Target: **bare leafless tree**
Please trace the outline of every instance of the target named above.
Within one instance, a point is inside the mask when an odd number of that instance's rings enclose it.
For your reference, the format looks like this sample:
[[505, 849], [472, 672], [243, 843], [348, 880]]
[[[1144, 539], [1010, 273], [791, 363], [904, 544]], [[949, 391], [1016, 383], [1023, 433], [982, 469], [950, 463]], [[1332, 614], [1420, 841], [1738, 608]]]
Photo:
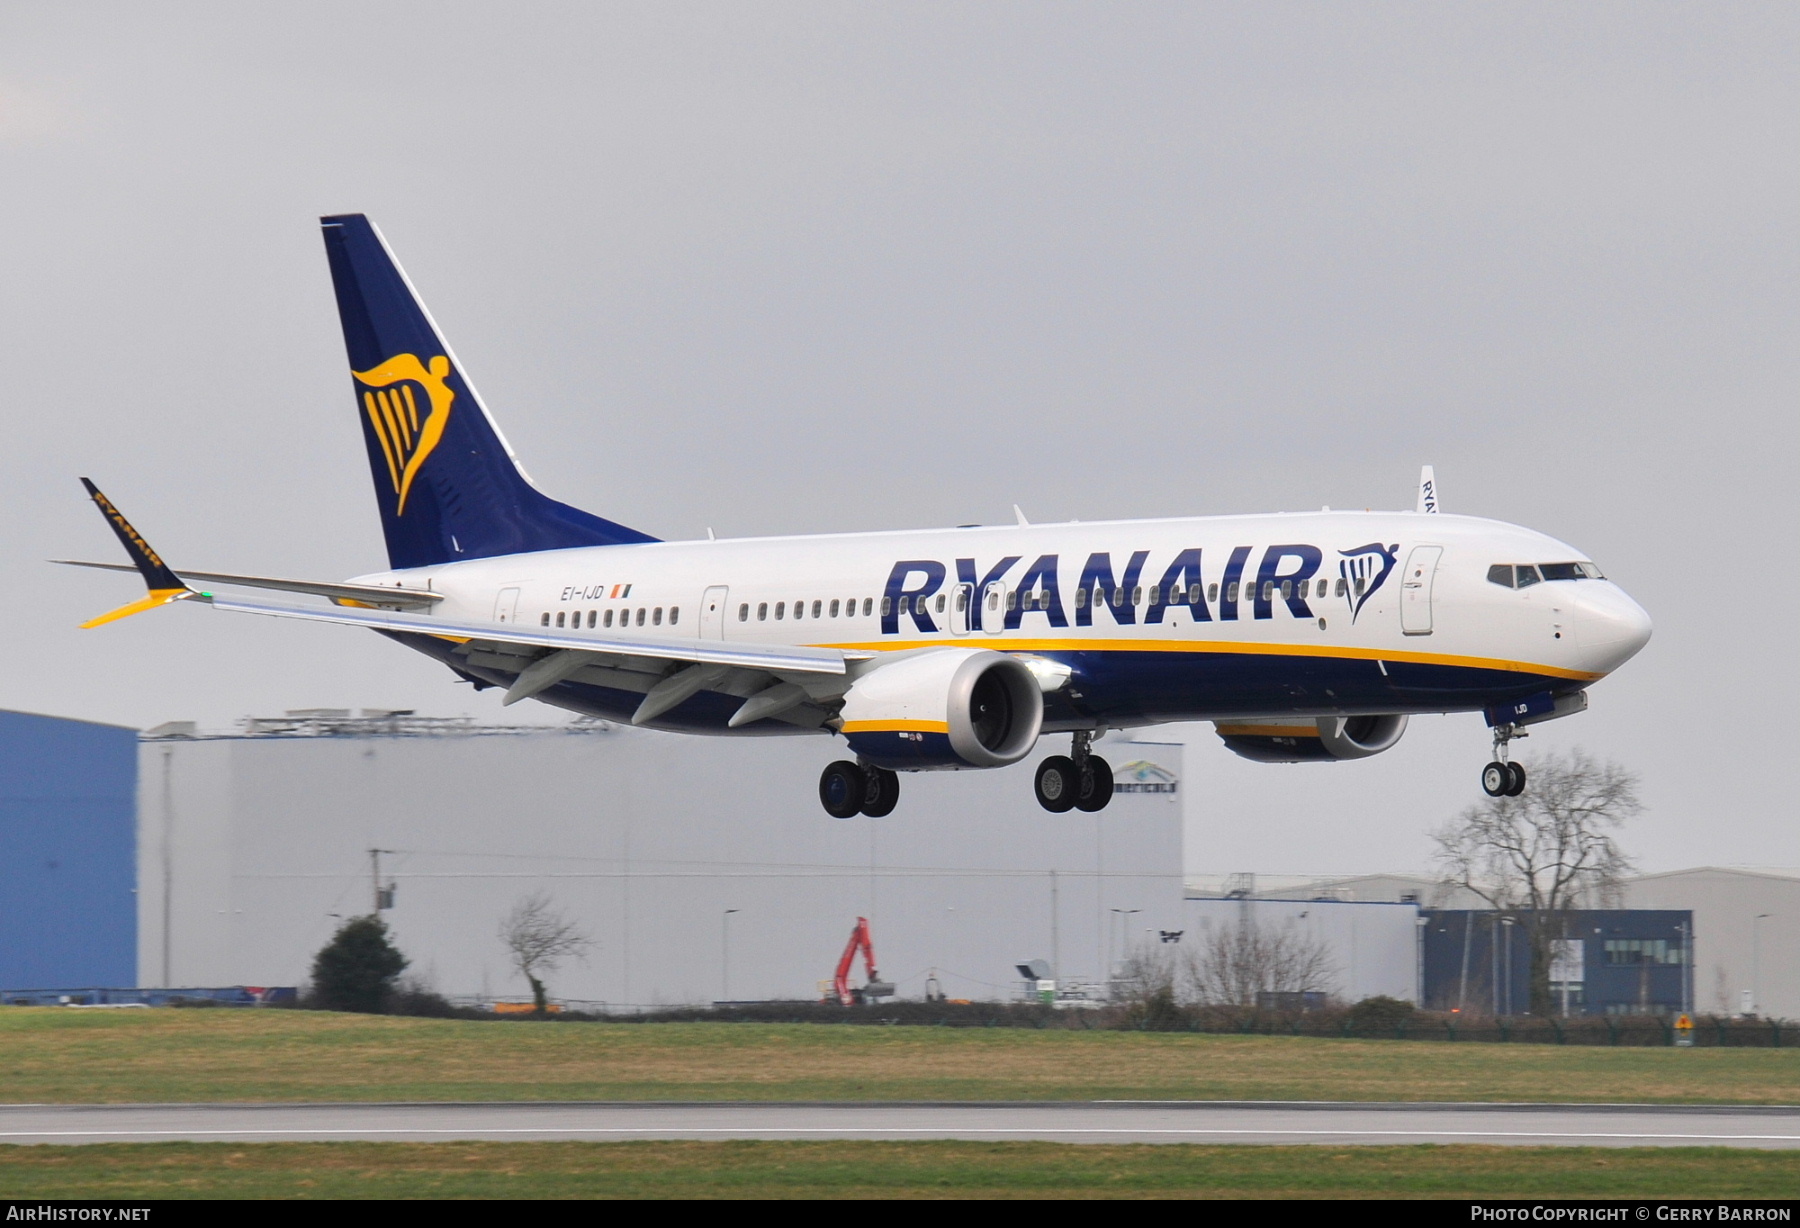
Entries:
[[1183, 972], [1194, 997], [1207, 1004], [1255, 1007], [1260, 993], [1332, 992], [1336, 988], [1337, 968], [1327, 945], [1292, 919], [1281, 925], [1259, 924], [1248, 912], [1230, 925], [1201, 927], [1198, 943], [1186, 953]]
[[531, 985], [536, 1010], [540, 1015], [547, 1011], [547, 996], [542, 977], [556, 970], [566, 958], [583, 956], [593, 943], [575, 924], [554, 907], [547, 895], [534, 893], [520, 900], [501, 921], [498, 934], [515, 967]]
[[1497, 911], [1522, 913], [1531, 947], [1530, 1007], [1534, 1014], [1550, 1014], [1554, 1008], [1549, 979], [1552, 942], [1558, 935], [1558, 914], [1573, 909], [1616, 905], [1624, 878], [1633, 868], [1612, 834], [1625, 822], [1641, 812], [1636, 775], [1612, 762], [1599, 763], [1577, 748], [1567, 754], [1550, 754], [1532, 764], [1528, 789], [1521, 796], [1494, 798], [1470, 807], [1433, 834], [1439, 849], [1436, 858], [1445, 885], [1470, 890]]

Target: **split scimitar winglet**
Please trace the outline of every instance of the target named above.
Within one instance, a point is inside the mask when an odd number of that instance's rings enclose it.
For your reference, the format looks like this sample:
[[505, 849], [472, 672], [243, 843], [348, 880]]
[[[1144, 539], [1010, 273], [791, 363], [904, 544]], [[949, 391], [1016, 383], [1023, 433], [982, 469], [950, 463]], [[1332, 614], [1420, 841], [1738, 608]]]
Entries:
[[145, 597], [82, 623], [81, 629], [91, 629], [139, 613], [191, 597], [205, 597], [187, 586], [162, 560], [105, 495], [88, 478], [82, 477], [82, 483], [124, 547], [127, 554], [145, 580], [148, 592]]

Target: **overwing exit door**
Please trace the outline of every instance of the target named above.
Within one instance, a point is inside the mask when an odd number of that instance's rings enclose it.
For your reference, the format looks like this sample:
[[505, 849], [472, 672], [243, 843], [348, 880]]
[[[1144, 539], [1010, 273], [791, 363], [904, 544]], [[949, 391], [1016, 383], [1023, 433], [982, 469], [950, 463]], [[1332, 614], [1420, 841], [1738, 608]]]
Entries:
[[1407, 635], [1430, 635], [1433, 630], [1432, 594], [1436, 567], [1443, 551], [1442, 546], [1422, 545], [1414, 548], [1408, 556], [1401, 587], [1401, 619], [1403, 633]]
[[724, 639], [725, 619], [728, 604], [728, 586], [716, 586], [706, 589], [701, 602], [700, 639]]

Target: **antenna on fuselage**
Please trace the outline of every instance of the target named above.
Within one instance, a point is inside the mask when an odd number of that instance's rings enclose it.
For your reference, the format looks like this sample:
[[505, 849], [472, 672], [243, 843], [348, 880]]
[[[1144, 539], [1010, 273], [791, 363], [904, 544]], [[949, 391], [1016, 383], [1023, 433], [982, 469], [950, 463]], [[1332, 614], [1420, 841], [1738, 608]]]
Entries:
[[1433, 468], [1430, 464], [1421, 466], [1416, 508], [1416, 512], [1422, 514], [1437, 514], [1440, 510], [1440, 506]]

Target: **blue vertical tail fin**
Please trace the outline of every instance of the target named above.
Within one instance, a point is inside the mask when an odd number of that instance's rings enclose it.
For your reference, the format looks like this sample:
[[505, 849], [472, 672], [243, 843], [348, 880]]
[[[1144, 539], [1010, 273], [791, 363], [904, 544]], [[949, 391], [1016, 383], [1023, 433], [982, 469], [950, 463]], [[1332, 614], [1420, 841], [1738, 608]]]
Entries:
[[391, 566], [402, 568], [552, 549], [648, 542], [658, 539], [546, 497], [531, 484], [378, 231], [362, 214], [327, 216], [321, 222]]

